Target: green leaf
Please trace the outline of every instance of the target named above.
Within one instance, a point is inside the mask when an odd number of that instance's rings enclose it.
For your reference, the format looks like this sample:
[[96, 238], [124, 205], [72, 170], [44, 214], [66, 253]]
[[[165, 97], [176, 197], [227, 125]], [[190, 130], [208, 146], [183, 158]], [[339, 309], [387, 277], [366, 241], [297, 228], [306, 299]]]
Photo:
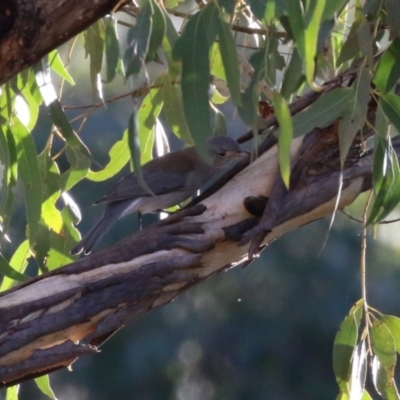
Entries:
[[128, 140], [131, 153], [131, 157], [137, 179], [142, 188], [148, 193], [153, 196], [155, 195], [148, 186], [144, 178], [141, 166], [141, 159], [140, 136], [137, 118], [135, 113], [132, 113], [129, 120], [128, 131]]
[[366, 118], [370, 96], [370, 88], [371, 78], [369, 70], [364, 67], [360, 67], [356, 79], [351, 88], [350, 94], [348, 98], [348, 106], [346, 108], [342, 118], [339, 123], [339, 137], [340, 159], [342, 167], [343, 167], [345, 161], [349, 150], [357, 133], [363, 126]]
[[386, 16], [387, 23], [389, 24], [390, 31], [390, 35], [391, 39], [395, 37], [395, 36], [399, 37], [400, 35], [400, 18], [399, 20], [400, 12], [400, 2], [397, 0], [385, 0]]
[[357, 33], [359, 27], [364, 20], [365, 19], [361, 9], [358, 7], [356, 7], [355, 18], [353, 22], [349, 32], [346, 40], [341, 48], [339, 56], [335, 65], [339, 66], [343, 63], [353, 58], [357, 55], [360, 50], [359, 46], [359, 42]]
[[370, 23], [366, 19], [363, 15], [362, 17], [362, 21], [360, 25], [357, 30], [357, 36], [358, 44], [360, 49], [367, 61], [368, 67], [372, 68], [374, 64], [373, 53], [373, 41], [371, 33]]
[[84, 156], [90, 159], [91, 155], [87, 147], [86, 146], [72, 128], [62, 108], [61, 104], [57, 99], [48, 105], [49, 112], [52, 120], [55, 125], [61, 132], [68, 144], [79, 152]]
[[122, 139], [116, 142], [111, 148], [109, 152], [109, 156], [110, 160], [106, 166], [101, 170], [97, 172], [90, 170], [86, 177], [88, 179], [95, 182], [100, 182], [108, 179], [115, 175], [129, 162], [130, 158], [130, 152], [128, 142], [128, 130], [125, 130]]
[[39, 223], [41, 215], [42, 194], [41, 181], [36, 152], [35, 144], [30, 133], [19, 121], [15, 120], [14, 125], [11, 127], [17, 146], [18, 172], [22, 182], [24, 190], [25, 203], [29, 230], [29, 240], [32, 248], [37, 239], [39, 232]]
[[302, 81], [302, 61], [298, 52], [296, 49], [293, 49], [292, 55], [284, 76], [282, 84], [281, 95], [286, 99], [288, 99], [290, 95], [296, 91], [299, 87]]
[[380, 103], [384, 112], [390, 121], [394, 126], [399, 134], [400, 132], [400, 97], [390, 93], [384, 95], [380, 97]]
[[[31, 255], [29, 247], [29, 242], [30, 241], [26, 240], [22, 242], [14, 253], [10, 261], [9, 266], [15, 271], [23, 275], [22, 281], [26, 280], [29, 278], [23, 274], [26, 268], [28, 263], [28, 259]], [[16, 283], [15, 278], [8, 276], [10, 275], [5, 275], [2, 281], [0, 288], [0, 292], [10, 289]], [[22, 279], [16, 279], [19, 281]]]
[[75, 86], [75, 83], [72, 77], [67, 70], [64, 65], [59, 55], [57, 50], [56, 49], [49, 53], [48, 58], [49, 65], [53, 71], [57, 73], [61, 78], [66, 80], [70, 85]]
[[[161, 89], [158, 87], [149, 92], [143, 100], [137, 113], [137, 121], [139, 129], [138, 133], [141, 152], [140, 159], [140, 164], [143, 165], [152, 159], [152, 152], [154, 141], [156, 122], [163, 105], [163, 94]], [[155, 81], [155, 86], [162, 82], [162, 78]]]
[[15, 386], [8, 387], [6, 390], [5, 400], [18, 400], [19, 385], [13, 385]]
[[386, 324], [378, 320], [374, 320], [370, 332], [371, 343], [374, 356], [372, 370], [373, 380], [376, 390], [381, 394], [383, 398], [391, 400], [400, 398], [393, 378], [396, 362], [396, 349], [393, 337]]
[[50, 386], [49, 376], [48, 375], [44, 375], [37, 378], [35, 378], [35, 382], [38, 387], [45, 395], [51, 399], [56, 400], [58, 400], [57, 399], [53, 391]]
[[299, 137], [309, 132], [316, 127], [323, 128], [328, 126], [343, 114], [347, 107], [347, 99], [351, 90], [344, 88], [339, 88], [325, 94], [324, 94], [306, 110], [293, 116], [294, 137]]
[[102, 21], [97, 21], [88, 28], [84, 33], [84, 37], [85, 41], [84, 45], [86, 54], [84, 55], [90, 57], [90, 79], [94, 97], [97, 95], [102, 99], [101, 90], [101, 81], [99, 78], [102, 64], [104, 43], [104, 26]]
[[341, 390], [347, 394], [347, 386], [351, 369], [351, 361], [357, 341], [358, 333], [358, 327], [354, 315], [348, 315], [343, 321], [340, 326], [340, 330], [335, 337], [333, 349], [333, 366], [336, 380]]
[[326, 2], [325, 0], [308, 0], [306, 3], [305, 26], [304, 37], [304, 52], [303, 56], [305, 67], [305, 74], [308, 85], [315, 90], [318, 89], [314, 83], [314, 78], [315, 62], [314, 62], [317, 46], [319, 28], [322, 21], [322, 17]]
[[66, 151], [67, 157], [70, 164], [70, 169], [62, 174], [60, 178], [60, 188], [62, 191], [66, 191], [70, 190], [73, 186], [81, 180], [86, 177], [90, 166], [91, 160], [79, 151], [76, 151], [75, 147], [66, 146]]
[[184, 114], [182, 97], [181, 93], [180, 88], [172, 82], [170, 76], [166, 76], [163, 82], [162, 90], [163, 94], [164, 103], [163, 110], [164, 113], [170, 128], [176, 136], [182, 140], [186, 143], [190, 145], [194, 144], [192, 139], [190, 133]]
[[290, 111], [284, 99], [278, 92], [274, 92], [274, 108], [276, 117], [279, 124], [278, 140], [279, 158], [279, 163], [282, 179], [286, 187], [289, 188], [291, 167], [290, 153], [290, 149], [292, 141], [293, 135], [293, 125], [291, 116]]
[[229, 24], [225, 23], [221, 17], [217, 19], [218, 25], [219, 47], [225, 71], [225, 73], [228, 85], [233, 103], [237, 106], [241, 105], [240, 88], [240, 80], [239, 63], [235, 44]]
[[207, 156], [207, 138], [212, 132], [210, 120], [210, 112], [208, 90], [209, 92], [210, 73], [209, 51], [216, 37], [217, 32], [218, 10], [215, 3], [211, 2], [199, 12], [192, 17], [187, 23], [181, 36], [176, 43], [173, 53], [174, 57], [181, 60], [182, 64], [181, 88], [182, 88], [184, 110], [187, 122], [193, 138], [200, 154]]
[[14, 137], [10, 129], [3, 129], [0, 126], [0, 157], [1, 163], [4, 169], [2, 181], [0, 187], [0, 213], [2, 216], [3, 232], [6, 233], [9, 225], [14, 198], [13, 190], [17, 182], [18, 173], [17, 172], [18, 167], [17, 160], [17, 151]]
[[[4, 276], [9, 278], [14, 281], [18, 281], [22, 282], [27, 280], [30, 278], [29, 277], [19, 272], [10, 265], [1, 253], [0, 256], [0, 274], [4, 275]], [[12, 285], [8, 281], [7, 285]]]
[[381, 320], [387, 327], [390, 331], [393, 337], [395, 344], [397, 353], [400, 353], [400, 318], [399, 318], [395, 316], [387, 315], [382, 315]]
[[52, 231], [50, 235], [50, 248], [46, 264], [46, 267], [51, 271], [72, 262], [77, 258], [70, 255], [70, 251], [73, 246], [76, 245], [80, 237], [78, 230], [75, 228], [74, 223], [76, 223], [70, 204], [67, 203], [65, 207], [61, 210], [61, 215], [63, 223], [61, 230], [59, 233]]
[[158, 58], [157, 51], [161, 45], [165, 34], [166, 28], [166, 23], [163, 12], [158, 4], [156, 0], [149, 0], [151, 3], [153, 8], [152, 21], [152, 28], [151, 33], [148, 50], [146, 56], [146, 62], [153, 61], [159, 61], [159, 56]]
[[351, 362], [351, 370], [349, 382], [349, 391], [350, 399], [361, 399], [364, 392], [365, 383], [366, 379], [367, 367], [367, 360], [368, 362], [365, 340], [361, 340], [357, 345], [353, 354]]
[[142, 7], [136, 18], [136, 25], [129, 30], [127, 38], [129, 46], [126, 51], [124, 57], [125, 68], [127, 77], [138, 74], [144, 65], [150, 43], [153, 21], [152, 17], [153, 13], [153, 4], [151, 1], [147, 1]]
[[120, 67], [121, 61], [120, 55], [119, 44], [116, 25], [118, 21], [111, 16], [105, 18], [105, 39], [104, 43], [105, 47], [106, 67], [106, 76], [105, 83], [110, 82], [114, 79]]
[[383, 94], [389, 92], [394, 86], [400, 77], [400, 64], [398, 61], [400, 58], [400, 38], [396, 38], [389, 47], [383, 54], [379, 60], [376, 67], [375, 71], [375, 75], [373, 81], [377, 89]]
[[340, 11], [344, 6], [347, 1], [345, 0], [328, 0], [326, 2], [323, 14], [322, 19], [332, 19], [338, 11]]

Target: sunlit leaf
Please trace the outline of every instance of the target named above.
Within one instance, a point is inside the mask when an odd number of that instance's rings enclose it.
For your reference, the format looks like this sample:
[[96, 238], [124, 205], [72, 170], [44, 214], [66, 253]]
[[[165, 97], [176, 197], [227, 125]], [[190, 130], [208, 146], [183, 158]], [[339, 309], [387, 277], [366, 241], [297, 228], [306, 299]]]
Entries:
[[[28, 259], [31, 255], [29, 247], [29, 241], [25, 240], [19, 245], [17, 249], [14, 253], [10, 261], [9, 266], [15, 271], [19, 273], [23, 274], [26, 268], [28, 263]], [[6, 275], [3, 279], [0, 288], [0, 292], [4, 291], [9, 289], [17, 283], [13, 278]], [[24, 274], [22, 280], [29, 279]], [[17, 279], [18, 281], [21, 279]]]
[[293, 127], [292, 118], [288, 107], [285, 101], [281, 95], [277, 91], [274, 94], [274, 109], [279, 125], [278, 139], [279, 159], [279, 165], [283, 182], [284, 182], [286, 187], [289, 188], [290, 176], [291, 169], [290, 154], [290, 149], [292, 141], [293, 135]]
[[56, 49], [49, 53], [48, 58], [48, 62], [52, 70], [57, 73], [60, 77], [64, 79], [70, 84], [74, 87], [75, 83], [72, 77], [67, 70], [64, 65], [61, 59], [57, 50]]
[[50, 386], [49, 376], [48, 375], [44, 375], [37, 378], [35, 378], [35, 382], [38, 387], [45, 395], [51, 399], [56, 400], [58, 400], [57, 399], [53, 391]]
[[383, 398], [391, 400], [400, 398], [397, 391], [393, 376], [396, 363], [396, 346], [392, 335], [386, 324], [378, 320], [374, 320], [370, 330], [371, 344], [374, 355], [372, 372], [374, 385], [376, 389], [383, 397]]
[[387, 327], [390, 331], [393, 337], [396, 347], [397, 354], [398, 353], [400, 353], [400, 318], [399, 318], [395, 316], [387, 315], [382, 315], [381, 320]]
[[349, 392], [351, 400], [361, 400], [363, 396], [366, 378], [367, 368], [367, 358], [366, 345], [365, 340], [361, 340], [357, 345], [354, 352], [351, 363], [351, 370], [349, 382]]
[[0, 273], [4, 276], [9, 278], [14, 281], [25, 281], [29, 279], [29, 277], [19, 272], [10, 265], [1, 253], [0, 255]]
[[5, 400], [18, 400], [19, 385], [13, 385], [15, 386], [8, 387], [6, 390], [5, 396]]
[[41, 179], [38, 164], [35, 144], [30, 133], [19, 121], [15, 120], [14, 124], [11, 128], [15, 138], [17, 147], [18, 166], [18, 170], [24, 189], [25, 204], [28, 223], [30, 244], [33, 246], [38, 237], [39, 229], [39, 224], [41, 213], [42, 196]]
[[79, 151], [76, 151], [76, 148], [74, 147], [67, 146], [66, 151], [67, 157], [70, 164], [70, 168], [60, 176], [60, 189], [64, 191], [68, 191], [77, 183], [81, 180], [86, 177], [90, 166], [91, 160]]
[[358, 334], [358, 327], [355, 319], [353, 315], [348, 315], [343, 321], [340, 326], [340, 330], [335, 337], [333, 349], [333, 367], [337, 382], [342, 391], [347, 392], [347, 386], [351, 369], [351, 361], [355, 346], [356, 346]]
[[[137, 112], [137, 120], [139, 131], [138, 131], [140, 147], [140, 164], [143, 165], [152, 159], [152, 155], [155, 133], [156, 121], [159, 115], [163, 105], [163, 94], [160, 88], [158, 87], [149, 92], [143, 100]], [[162, 82], [162, 78], [158, 79], [155, 84]]]
[[90, 170], [85, 178], [95, 182], [100, 182], [108, 179], [115, 175], [129, 162], [130, 156], [130, 152], [128, 142], [128, 131], [125, 129], [122, 139], [116, 142], [111, 148], [109, 152], [109, 161], [105, 167], [99, 171], [94, 171]]
[[66, 265], [71, 262], [77, 257], [70, 256], [70, 251], [73, 246], [76, 245], [80, 237], [78, 230], [74, 227], [75, 219], [71, 209], [66, 205], [61, 212], [63, 223], [61, 231], [57, 233], [53, 231], [50, 235], [50, 248], [46, 264], [46, 267], [51, 271], [62, 266]]

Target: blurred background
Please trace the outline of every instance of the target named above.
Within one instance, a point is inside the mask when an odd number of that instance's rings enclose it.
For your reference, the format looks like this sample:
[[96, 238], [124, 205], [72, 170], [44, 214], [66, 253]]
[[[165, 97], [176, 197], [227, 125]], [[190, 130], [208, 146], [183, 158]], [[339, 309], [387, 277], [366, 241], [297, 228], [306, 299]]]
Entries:
[[[359, 271], [361, 225], [338, 212], [330, 232], [328, 219], [317, 221], [279, 239], [266, 249], [260, 258], [244, 269], [240, 266], [220, 274], [192, 289], [172, 303], [143, 317], [125, 327], [102, 346], [98, 355], [80, 359], [72, 365], [72, 372], [65, 369], [51, 374], [50, 379], [57, 398], [61, 400], [73, 399], [166, 400], [258, 399], [281, 400], [310, 399], [334, 399], [338, 392], [332, 367], [332, 345], [339, 326], [353, 304], [361, 297]], [[400, 315], [400, 278], [397, 224], [381, 226], [377, 232], [370, 232], [368, 252], [368, 293], [370, 305], [386, 314]], [[96, 109], [87, 120], [81, 132], [81, 138], [88, 146], [98, 164], [92, 169], [99, 169], [107, 163], [110, 146], [121, 138], [131, 111], [131, 100], [127, 97]], [[77, 228], [86, 233], [103, 209], [90, 206], [127, 172], [127, 168], [117, 176], [100, 184], [84, 180], [69, 193], [79, 206], [84, 218]], [[88, 61], [78, 55], [72, 67], [77, 86], [66, 88], [62, 101], [65, 106], [86, 106], [94, 102], [87, 80]], [[138, 227], [137, 216], [129, 216], [115, 226], [96, 249], [104, 248], [135, 232]], [[24, 238], [25, 220], [22, 200], [14, 209], [14, 223], [10, 232], [9, 255]], [[34, 134], [38, 150], [42, 150], [52, 123], [44, 108]], [[228, 104], [221, 109], [228, 117], [228, 132], [234, 138], [248, 130]], [[23, 383], [19, 392], [22, 400], [45, 399], [34, 383]], [[128, 90], [121, 80], [105, 87], [104, 98], [111, 98]], [[358, 217], [364, 203], [361, 198], [349, 210]], [[71, 120], [83, 113], [83, 108], [66, 111]], [[144, 225], [154, 222], [157, 216], [145, 216]], [[179, 141], [173, 138], [171, 146], [180, 147]], [[78, 130], [81, 118], [72, 123]]]

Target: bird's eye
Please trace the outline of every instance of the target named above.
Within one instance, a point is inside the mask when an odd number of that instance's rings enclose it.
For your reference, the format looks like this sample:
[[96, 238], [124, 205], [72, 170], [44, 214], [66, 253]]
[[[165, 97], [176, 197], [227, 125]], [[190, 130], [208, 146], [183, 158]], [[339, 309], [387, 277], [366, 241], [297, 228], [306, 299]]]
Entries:
[[224, 151], [218, 151], [217, 153], [219, 157], [224, 157], [226, 154], [226, 152]]

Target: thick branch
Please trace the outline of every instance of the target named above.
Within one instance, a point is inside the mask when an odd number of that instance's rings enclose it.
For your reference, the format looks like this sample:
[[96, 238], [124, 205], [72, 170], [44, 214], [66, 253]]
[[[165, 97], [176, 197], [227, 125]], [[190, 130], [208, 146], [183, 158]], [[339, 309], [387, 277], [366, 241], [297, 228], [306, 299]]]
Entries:
[[96, 1], [84, 0], [1, 0], [5, 3], [0, 9], [0, 84], [6, 82], [16, 74], [26, 68], [33, 65], [52, 50], [56, 48], [87, 28], [97, 20], [110, 12], [118, 5], [126, 3], [118, 0], [100, 0]]
[[[246, 259], [249, 248], [248, 244], [239, 246], [237, 241], [245, 231], [254, 227], [258, 220], [247, 211], [243, 200], [249, 196], [269, 197], [277, 175], [277, 149], [275, 145], [203, 203], [182, 211], [181, 215], [175, 215], [127, 239], [116, 246], [73, 263], [58, 270], [16, 287], [0, 296], [0, 380], [7, 385], [69, 365], [75, 357], [95, 351], [97, 346], [125, 323], [169, 302], [193, 285]], [[283, 234], [333, 212], [338, 184], [338, 170], [334, 167], [324, 171], [321, 177], [306, 173], [302, 175], [301, 184], [281, 205], [284, 212], [264, 240], [265, 245]], [[338, 208], [343, 208], [352, 202], [365, 187], [370, 178], [372, 169], [372, 155], [367, 155], [349, 164], [344, 173], [345, 183]], [[294, 159], [299, 159], [300, 149], [304, 152], [303, 137], [294, 141], [292, 151]], [[306, 136], [307, 148], [321, 139], [324, 131]], [[317, 159], [316, 154], [310, 154], [311, 160]]]

